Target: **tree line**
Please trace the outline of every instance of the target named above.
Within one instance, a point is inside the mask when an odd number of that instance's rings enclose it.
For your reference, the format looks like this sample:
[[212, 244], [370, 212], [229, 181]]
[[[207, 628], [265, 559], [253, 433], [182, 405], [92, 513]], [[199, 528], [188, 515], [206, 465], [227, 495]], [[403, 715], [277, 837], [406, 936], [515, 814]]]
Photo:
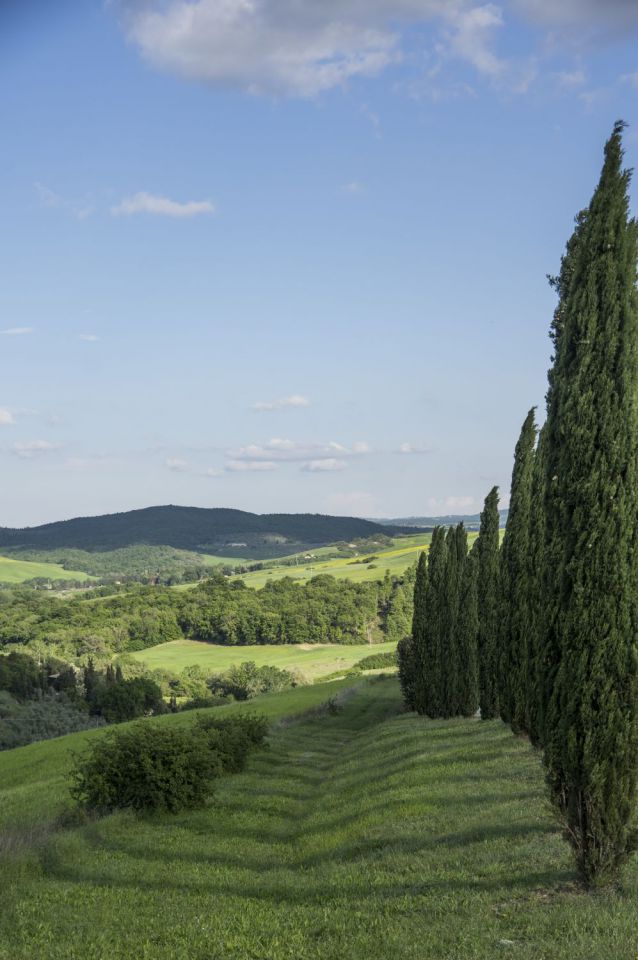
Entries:
[[619, 121], [607, 143], [602, 174], [589, 206], [578, 215], [557, 276], [550, 280], [559, 298], [550, 330], [554, 353], [548, 379], [546, 422], [539, 432], [533, 408], [525, 418], [515, 452], [509, 515], [503, 542], [499, 550], [498, 489], [492, 489], [485, 502], [478, 541], [468, 555], [463, 528], [434, 531], [428, 564], [422, 555], [415, 581], [413, 629], [410, 638], [399, 644], [401, 685], [407, 706], [428, 717], [472, 716], [479, 706], [483, 720], [500, 717], [542, 751], [549, 791], [565, 836], [572, 846], [581, 879], [588, 888], [617, 880], [622, 865], [638, 846], [635, 811], [638, 762], [638, 297], [636, 292], [638, 227], [629, 214], [629, 172], [623, 169], [622, 129]]

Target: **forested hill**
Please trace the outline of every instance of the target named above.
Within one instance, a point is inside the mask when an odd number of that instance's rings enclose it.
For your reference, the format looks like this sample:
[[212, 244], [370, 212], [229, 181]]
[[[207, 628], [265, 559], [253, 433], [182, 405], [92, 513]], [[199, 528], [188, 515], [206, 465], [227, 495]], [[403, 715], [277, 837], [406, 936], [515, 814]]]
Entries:
[[104, 551], [140, 544], [172, 546], [176, 548], [229, 555], [245, 553], [244, 547], [268, 546], [265, 554], [290, 553], [292, 547], [320, 546], [335, 542], [405, 531], [399, 526], [382, 526], [377, 523], [357, 518], [327, 516], [316, 514], [272, 514], [260, 515], [232, 509], [183, 507], [168, 505], [94, 517], [77, 518], [24, 529], [0, 528], [0, 548], [27, 548], [37, 550], [54, 550], [62, 547], [96, 551]]

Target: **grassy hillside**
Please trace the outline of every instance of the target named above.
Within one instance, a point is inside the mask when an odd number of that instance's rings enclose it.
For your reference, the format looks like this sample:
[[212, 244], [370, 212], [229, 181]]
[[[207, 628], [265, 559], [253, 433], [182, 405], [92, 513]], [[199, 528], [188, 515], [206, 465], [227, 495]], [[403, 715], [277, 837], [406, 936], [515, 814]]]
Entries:
[[324, 675], [347, 669], [358, 661], [371, 654], [387, 652], [395, 649], [396, 645], [391, 642], [375, 644], [337, 645], [267, 645], [232, 647], [187, 640], [178, 640], [131, 654], [134, 658], [144, 663], [151, 669], [162, 668], [179, 674], [187, 666], [198, 665], [210, 673], [226, 671], [232, 666], [248, 660], [253, 661], [259, 666], [271, 665], [290, 670], [297, 669], [308, 679], [314, 680]]
[[[498, 722], [421, 720], [401, 714], [396, 681], [362, 682], [337, 716], [319, 715], [275, 730], [270, 750], [253, 758], [247, 773], [221, 781], [215, 803], [201, 812], [139, 820], [119, 814], [77, 829], [32, 836], [33, 848], [19, 825], [38, 815], [52, 817], [60, 809], [68, 754], [86, 735], [35, 745], [0, 757], [0, 780], [10, 799], [0, 806], [5, 822], [18, 821], [17, 830], [5, 832], [5, 846], [15, 851], [0, 875], [4, 886], [0, 930], [0, 960], [104, 960], [154, 960], [165, 955], [180, 960], [388, 960], [491, 960], [500, 956], [539, 960], [635, 960], [638, 949], [638, 869], [634, 862], [622, 893], [587, 896], [575, 889], [570, 856], [545, 806], [542, 772], [533, 751]], [[265, 704], [272, 716], [282, 715], [295, 699], [294, 710], [338, 688], [330, 684], [269, 698]], [[186, 714], [156, 722], [193, 722]]]
[[[346, 579], [358, 582], [382, 580], [387, 569], [392, 575], [401, 576], [409, 566], [417, 560], [420, 553], [429, 548], [431, 533], [395, 539], [391, 547], [373, 550], [359, 557], [346, 556], [322, 560], [322, 551], [316, 551], [317, 560], [310, 563], [301, 563], [297, 566], [271, 563], [265, 569], [244, 574], [237, 577], [253, 588], [261, 588], [268, 579], [279, 579], [286, 576], [300, 582], [305, 582], [312, 578], [321, 574], [328, 574], [338, 579]], [[471, 545], [477, 535], [470, 534], [469, 541]], [[374, 558], [368, 563], [363, 561], [367, 558]]]
[[59, 564], [55, 563], [26, 561], [3, 556], [0, 556], [0, 583], [9, 584], [19, 584], [33, 579], [42, 578], [54, 580], [79, 581], [88, 581], [93, 579], [80, 570], [66, 570]]

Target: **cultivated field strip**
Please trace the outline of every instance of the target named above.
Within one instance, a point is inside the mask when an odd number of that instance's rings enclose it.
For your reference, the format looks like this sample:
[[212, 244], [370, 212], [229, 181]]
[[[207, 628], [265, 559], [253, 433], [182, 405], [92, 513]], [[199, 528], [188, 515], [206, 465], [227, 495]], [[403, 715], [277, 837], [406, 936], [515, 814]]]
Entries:
[[636, 960], [638, 934], [635, 923], [638, 883], [636, 872], [624, 897], [592, 900], [576, 892], [570, 857], [543, 802], [542, 772], [534, 752], [499, 723], [425, 721], [401, 713], [395, 680], [364, 684], [334, 716], [324, 710], [274, 728], [270, 749], [254, 758], [247, 773], [222, 781], [214, 805], [196, 813], [142, 820], [120, 814], [59, 835], [43, 847], [38, 861], [21, 865], [17, 883], [0, 920], [1, 960], [37, 957], [70, 960], [153, 960], [166, 956], [180, 960], [360, 960], [384, 960], [395, 956], [412, 960], [489, 960], [499, 955], [536, 960]]

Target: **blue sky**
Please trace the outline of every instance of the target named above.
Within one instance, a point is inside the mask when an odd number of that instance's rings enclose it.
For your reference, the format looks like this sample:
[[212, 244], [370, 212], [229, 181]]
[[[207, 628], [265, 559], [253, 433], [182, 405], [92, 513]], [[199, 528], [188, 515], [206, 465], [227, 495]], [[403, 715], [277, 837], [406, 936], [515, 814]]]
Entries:
[[0, 268], [0, 524], [13, 526], [163, 503], [381, 516], [475, 511], [494, 482], [507, 498], [514, 445], [527, 409], [536, 403], [541, 420], [550, 348], [547, 332], [554, 303], [545, 275], [556, 271], [575, 213], [588, 202], [600, 169], [603, 143], [617, 117], [627, 119], [627, 163], [638, 160], [638, 6], [628, 0], [511, 0], [497, 5], [448, 0], [141, 0], [44, 3], [26, 0], [2, 5], [0, 16], [0, 120], [2, 124]]

